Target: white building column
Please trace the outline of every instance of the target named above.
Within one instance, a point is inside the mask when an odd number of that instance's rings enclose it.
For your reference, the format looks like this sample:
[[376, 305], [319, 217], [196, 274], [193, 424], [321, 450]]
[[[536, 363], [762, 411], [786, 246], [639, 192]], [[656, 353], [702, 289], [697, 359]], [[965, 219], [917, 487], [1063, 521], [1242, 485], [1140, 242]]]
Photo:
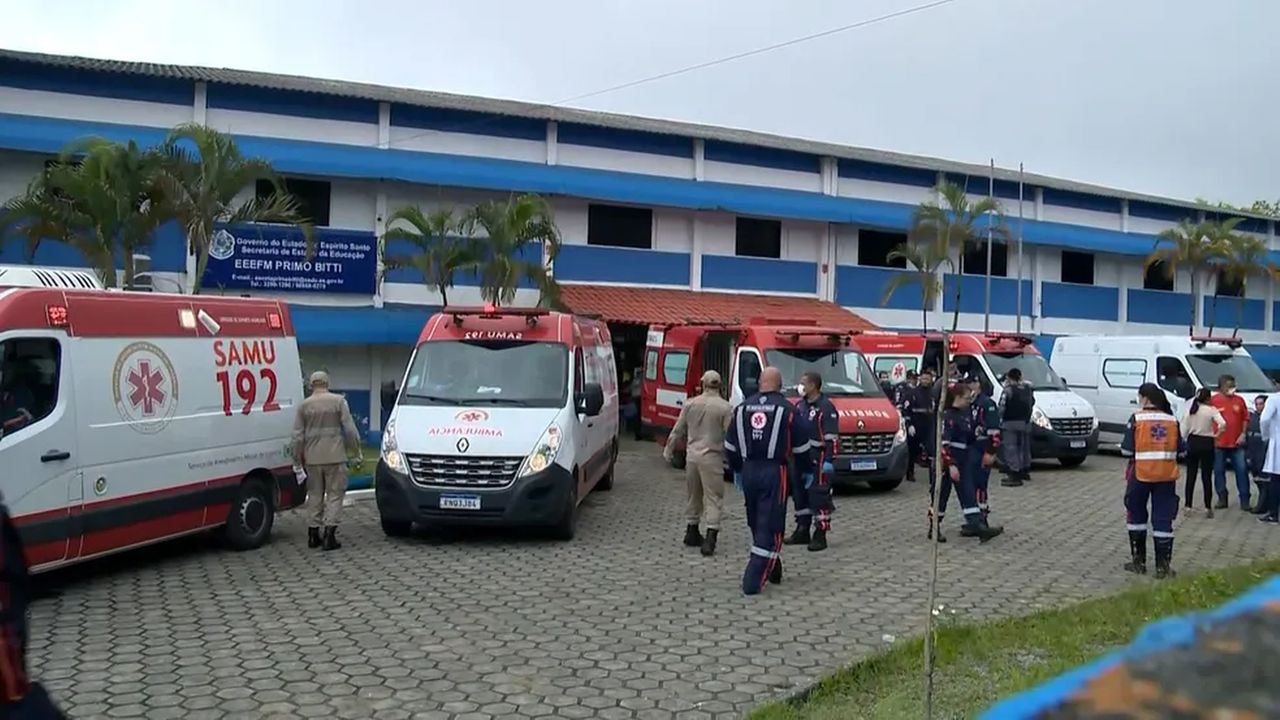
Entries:
[[193, 117], [193, 122], [199, 125], [203, 125], [207, 124], [207, 82], [200, 81], [195, 83], [194, 88]]
[[386, 102], [379, 102], [378, 132], [378, 148], [385, 149], [389, 148], [390, 138], [390, 103]]
[[696, 181], [703, 181], [705, 176], [705, 141], [699, 138], [693, 140], [693, 168], [694, 166], [693, 179]]
[[701, 263], [703, 250], [702, 245], [703, 232], [702, 227], [702, 213], [695, 211], [693, 215], [692, 230], [692, 246], [690, 256], [690, 289], [695, 290], [701, 290]]
[[548, 121], [546, 128], [546, 165], [557, 165], [558, 136], [558, 125], [556, 121]]
[[1121, 200], [1120, 223], [1120, 228], [1121, 232], [1129, 232], [1129, 201], [1126, 199]]
[[[1044, 324], [1037, 321], [1043, 320], [1040, 315], [1042, 304], [1042, 286], [1044, 279], [1044, 255], [1050, 250], [1038, 246], [1034, 246], [1032, 257], [1032, 266], [1031, 270], [1032, 278], [1031, 328], [1033, 332], [1045, 332]], [[1036, 197], [1039, 199], [1039, 190]]]
[[1043, 188], [1036, 187], [1034, 197], [1034, 219], [1038, 221], [1043, 221], [1044, 197]]
[[386, 219], [388, 212], [388, 203], [385, 182], [378, 180], [375, 198], [375, 210], [374, 227], [377, 256], [376, 266], [377, 270], [375, 292], [373, 299], [373, 307], [382, 308], [384, 303], [383, 282], [385, 246], [384, 238], [387, 226]]
[[370, 407], [369, 430], [381, 431], [381, 416], [382, 412], [381, 401], [382, 367], [382, 359], [377, 347], [372, 346], [368, 347], [368, 359], [370, 370]]
[[1119, 274], [1118, 291], [1118, 316], [1117, 318], [1119, 329], [1122, 334], [1126, 332], [1127, 328], [1129, 277], [1128, 268], [1122, 258], [1117, 257], [1117, 266], [1120, 270]]

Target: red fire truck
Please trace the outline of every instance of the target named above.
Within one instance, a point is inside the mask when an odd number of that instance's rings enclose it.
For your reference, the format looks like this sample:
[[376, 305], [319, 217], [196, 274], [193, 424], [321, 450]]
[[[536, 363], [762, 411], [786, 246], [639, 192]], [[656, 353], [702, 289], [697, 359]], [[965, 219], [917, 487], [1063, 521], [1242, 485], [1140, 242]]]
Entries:
[[[700, 377], [707, 370], [716, 370], [725, 381], [722, 391], [734, 407], [758, 389], [758, 380], [764, 367], [776, 367], [783, 373], [783, 392], [798, 402], [800, 375], [809, 370], [822, 375], [824, 393], [829, 396], [838, 411], [840, 437], [833, 485], [867, 484], [876, 489], [889, 490], [899, 486], [906, 472], [908, 460], [905, 429], [898, 411], [886, 396], [862, 354], [850, 342], [858, 331], [820, 326], [810, 321], [755, 318], [740, 324], [692, 324], [652, 326], [648, 334], [642, 390], [641, 418], [646, 430], [658, 436], [662, 443], [674, 425], [685, 400], [697, 394]], [[683, 447], [677, 448], [674, 465], [684, 467]]]

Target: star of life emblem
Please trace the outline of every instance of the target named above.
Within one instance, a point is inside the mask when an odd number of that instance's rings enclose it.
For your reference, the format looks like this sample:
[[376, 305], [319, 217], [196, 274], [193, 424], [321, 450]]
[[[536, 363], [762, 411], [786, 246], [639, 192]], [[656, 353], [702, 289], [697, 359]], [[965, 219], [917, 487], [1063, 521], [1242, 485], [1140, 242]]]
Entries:
[[177, 411], [179, 388], [177, 374], [169, 358], [158, 346], [148, 342], [135, 342], [125, 347], [117, 357], [112, 374], [112, 388], [114, 404], [122, 420], [134, 431], [147, 435], [159, 433], [171, 422]]
[[1166, 439], [1168, 435], [1168, 429], [1162, 424], [1158, 424], [1151, 427], [1151, 435], [1154, 440], [1162, 441]]
[[750, 423], [753, 429], [760, 430], [764, 428], [767, 423], [767, 417], [765, 413], [761, 411], [757, 411], [752, 414], [750, 419]]

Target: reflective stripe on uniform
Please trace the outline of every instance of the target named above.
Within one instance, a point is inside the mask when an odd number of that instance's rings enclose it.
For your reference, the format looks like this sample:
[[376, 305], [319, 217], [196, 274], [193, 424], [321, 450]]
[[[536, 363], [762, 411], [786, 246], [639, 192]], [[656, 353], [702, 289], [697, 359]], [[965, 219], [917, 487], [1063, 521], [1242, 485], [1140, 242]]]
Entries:
[[736, 453], [737, 449], [728, 439], [724, 443], [724, 448], [730, 452]]
[[967, 449], [967, 444], [962, 442], [954, 441], [946, 441], [944, 440], [942, 444], [945, 446], [954, 448], [959, 449]]
[[812, 441], [806, 441], [799, 445], [794, 445], [791, 449], [793, 454], [797, 454], [805, 452], [816, 446]]
[[835, 433], [828, 433], [824, 436], [826, 440], [839, 440], [839, 434]]
[[1153, 538], [1170, 539], [1174, 537], [1174, 533], [1170, 531], [1154, 531], [1151, 533]]
[[1178, 422], [1174, 416], [1161, 412], [1151, 411], [1135, 412], [1134, 419], [1138, 421], [1157, 421]]
[[767, 450], [766, 458], [772, 460], [776, 458], [777, 444], [781, 426], [785, 411], [781, 406], [777, 406], [774, 412], [774, 422]]
[[1161, 451], [1143, 451], [1134, 453], [1133, 456], [1136, 460], [1177, 460], [1177, 452]]
[[963, 514], [968, 515], [976, 514], [980, 514], [981, 510], [980, 508], [975, 506], [976, 507], [963, 508]]
[[1130, 531], [1144, 531], [1147, 529], [1147, 525], [1143, 524], [1128, 523], [1125, 528]]
[[808, 516], [812, 515], [812, 510], [810, 509], [795, 510], [795, 517], [801, 517]]
[[752, 555], [773, 559], [776, 559], [780, 557], [779, 553], [756, 546], [752, 546], [750, 551]]
[[738, 434], [738, 439], [743, 443], [743, 447], [739, 451], [744, 461], [747, 461], [747, 453], [748, 441], [743, 420], [744, 412], [740, 410], [736, 415], [736, 423]]

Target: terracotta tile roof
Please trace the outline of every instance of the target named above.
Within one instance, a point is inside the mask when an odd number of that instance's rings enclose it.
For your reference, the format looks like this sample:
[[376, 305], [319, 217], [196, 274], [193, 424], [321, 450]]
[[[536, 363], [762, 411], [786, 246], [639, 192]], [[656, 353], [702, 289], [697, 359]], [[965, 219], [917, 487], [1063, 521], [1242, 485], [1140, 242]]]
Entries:
[[816, 320], [820, 325], [859, 330], [877, 329], [875, 325], [835, 304], [811, 298], [722, 293], [672, 289], [567, 284], [562, 286], [561, 295], [564, 304], [575, 312], [597, 314], [607, 321], [637, 324], [681, 323], [690, 321], [713, 322], [745, 322], [755, 317]]

